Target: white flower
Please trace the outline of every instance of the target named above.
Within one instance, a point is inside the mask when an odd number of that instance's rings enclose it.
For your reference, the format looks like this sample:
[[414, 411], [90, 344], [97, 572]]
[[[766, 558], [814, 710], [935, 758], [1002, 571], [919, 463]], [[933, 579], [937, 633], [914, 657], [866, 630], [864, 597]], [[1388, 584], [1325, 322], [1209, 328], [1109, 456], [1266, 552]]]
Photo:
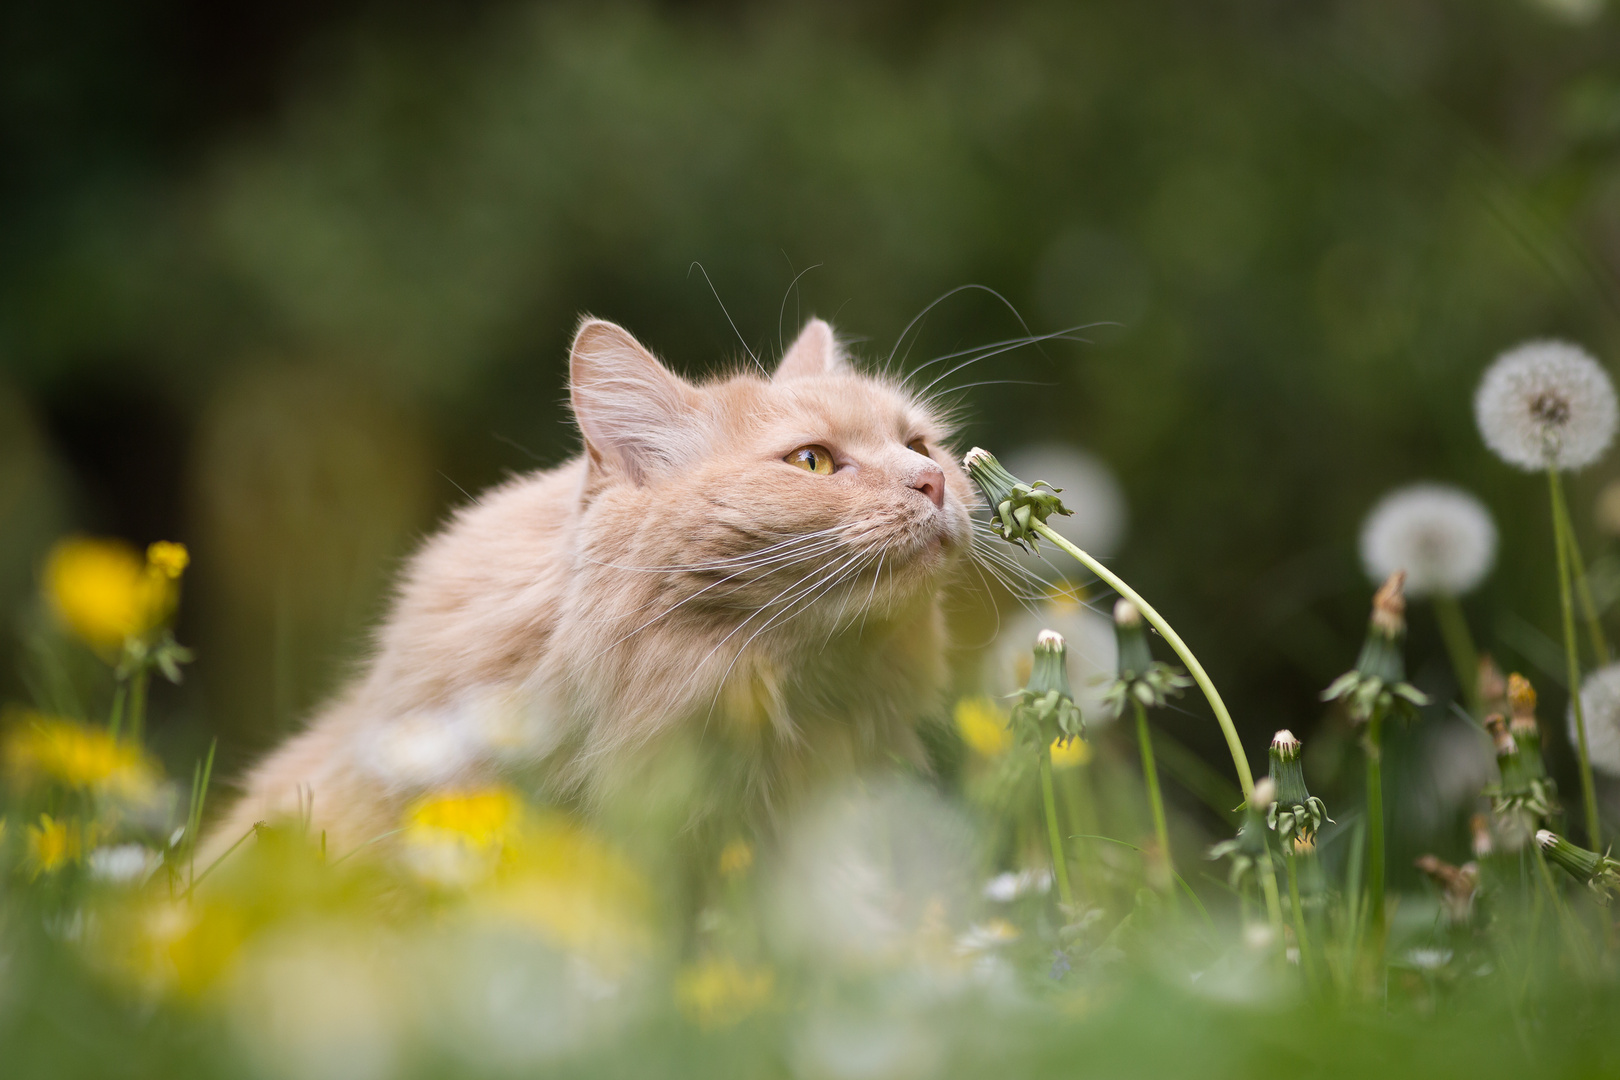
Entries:
[[1617, 405], [1614, 387], [1606, 371], [1582, 349], [1564, 342], [1535, 340], [1502, 354], [1487, 370], [1475, 394], [1475, 420], [1488, 447], [1506, 461], [1527, 471], [1579, 469], [1597, 460], [1613, 439], [1617, 422]]
[[969, 956], [994, 950], [1017, 941], [1021, 935], [1020, 931], [1005, 919], [992, 918], [984, 922], [972, 924], [968, 930], [957, 936], [955, 943], [955, 951], [960, 956]]
[[1451, 950], [1438, 948], [1413, 948], [1407, 952], [1406, 959], [1411, 966], [1426, 971], [1434, 971], [1442, 968], [1451, 961], [1453, 954]]
[[1400, 569], [1408, 572], [1404, 590], [1410, 598], [1437, 593], [1459, 596], [1473, 590], [1493, 567], [1498, 535], [1490, 513], [1476, 497], [1459, 488], [1443, 484], [1423, 483], [1403, 487], [1384, 496], [1363, 522], [1360, 541], [1361, 556], [1368, 578], [1380, 583]]
[[162, 860], [161, 854], [140, 844], [127, 843], [113, 846], [96, 848], [88, 854], [86, 861], [90, 876], [96, 880], [112, 884], [137, 884], [144, 881], [155, 870]]
[[[1610, 775], [1620, 776], [1620, 662], [1599, 669], [1589, 674], [1582, 684], [1580, 697], [1587, 736], [1589, 757], [1593, 767]], [[1579, 747], [1573, 705], [1566, 711], [1570, 742]]]
[[1052, 874], [1050, 870], [1042, 868], [1011, 872], [1005, 872], [992, 877], [983, 887], [983, 895], [990, 900], [1003, 903], [1009, 903], [1032, 892], [1044, 894], [1051, 890]]

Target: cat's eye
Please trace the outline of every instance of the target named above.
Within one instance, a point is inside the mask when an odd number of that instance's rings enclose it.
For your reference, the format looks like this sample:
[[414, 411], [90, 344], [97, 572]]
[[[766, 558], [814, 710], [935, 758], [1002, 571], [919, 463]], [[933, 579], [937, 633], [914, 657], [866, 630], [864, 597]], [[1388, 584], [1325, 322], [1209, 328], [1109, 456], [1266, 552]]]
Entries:
[[924, 439], [920, 438], [916, 438], [908, 442], [907, 446], [909, 450], [920, 455], [929, 456], [927, 445]]
[[818, 444], [799, 448], [786, 456], [785, 461], [809, 472], [825, 475], [830, 474], [834, 471], [833, 457], [830, 451]]

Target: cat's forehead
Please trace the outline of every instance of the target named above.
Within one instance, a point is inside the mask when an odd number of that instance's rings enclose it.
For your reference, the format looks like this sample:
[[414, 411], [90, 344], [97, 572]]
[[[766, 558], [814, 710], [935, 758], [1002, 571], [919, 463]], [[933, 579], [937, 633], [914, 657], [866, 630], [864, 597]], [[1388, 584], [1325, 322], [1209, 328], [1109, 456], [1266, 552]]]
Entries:
[[822, 435], [829, 439], [850, 442], [866, 440], [903, 440], [934, 433], [937, 426], [932, 417], [906, 394], [881, 381], [858, 375], [838, 374], [759, 384], [759, 417], [768, 425], [779, 424]]

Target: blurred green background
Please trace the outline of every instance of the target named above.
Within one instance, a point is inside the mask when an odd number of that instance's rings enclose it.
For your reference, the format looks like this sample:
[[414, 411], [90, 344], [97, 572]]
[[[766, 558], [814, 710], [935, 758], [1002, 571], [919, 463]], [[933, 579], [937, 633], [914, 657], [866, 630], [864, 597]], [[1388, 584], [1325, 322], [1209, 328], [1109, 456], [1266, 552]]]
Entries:
[[[563, 406], [566, 339], [582, 310], [623, 322], [679, 369], [697, 374], [743, 350], [704, 273], [750, 348], [772, 354], [805, 314], [823, 314], [879, 359], [930, 300], [970, 282], [999, 293], [961, 292], [933, 310], [910, 362], [1017, 334], [1106, 320], [1086, 344], [1057, 343], [996, 358], [957, 377], [966, 411], [967, 441], [1012, 451], [1038, 433], [1081, 445], [1110, 464], [1124, 489], [1132, 523], [1115, 564], [1178, 625], [1222, 687], [1255, 753], [1276, 726], [1316, 733], [1319, 690], [1354, 660], [1369, 596], [1354, 547], [1360, 517], [1387, 487], [1424, 477], [1461, 483], [1485, 497], [1503, 530], [1499, 570], [1467, 606], [1482, 644], [1538, 679], [1560, 718], [1551, 545], [1543, 485], [1488, 456], [1472, 427], [1471, 389], [1494, 354], [1528, 336], [1569, 336], [1611, 362], [1620, 346], [1620, 32], [1601, 0], [1398, 0], [1339, 2], [648, 4], [370, 3], [22, 2], [0, 10], [0, 592], [7, 656], [19, 653], [38, 559], [63, 530], [187, 542], [195, 559], [180, 636], [201, 654], [185, 687], [157, 691], [154, 736], [183, 763], [215, 732], [227, 775], [288, 727], [354, 662], [398, 559], [456, 504], [511, 471], [560, 460], [576, 446]], [[1620, 457], [1577, 478], [1574, 498], [1589, 557], [1607, 545], [1591, 508]], [[1447, 670], [1428, 611], [1416, 607], [1412, 650], [1419, 680], [1444, 690]], [[1177, 737], [1220, 762], [1218, 732], [1193, 711], [1168, 721]], [[25, 693], [11, 661], [0, 667], [6, 697]]]

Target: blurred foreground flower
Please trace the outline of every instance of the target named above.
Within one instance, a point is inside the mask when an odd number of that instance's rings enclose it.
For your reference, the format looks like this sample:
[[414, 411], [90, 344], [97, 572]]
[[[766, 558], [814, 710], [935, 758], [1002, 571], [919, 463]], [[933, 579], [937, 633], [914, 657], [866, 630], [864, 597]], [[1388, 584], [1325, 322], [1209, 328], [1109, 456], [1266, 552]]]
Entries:
[[1500, 355], [1485, 373], [1474, 398], [1476, 421], [1488, 447], [1505, 461], [1528, 471], [1579, 469], [1594, 462], [1610, 444], [1615, 432], [1618, 412], [1614, 388], [1608, 374], [1585, 350], [1564, 341], [1531, 341]]
[[46, 595], [54, 613], [73, 633], [104, 654], [116, 652], [128, 639], [144, 637], [170, 617], [178, 598], [177, 581], [190, 560], [183, 545], [164, 542], [152, 544], [144, 561], [135, 549], [122, 541], [76, 537], [61, 541], [50, 551], [45, 570]]
[[[1612, 776], [1620, 776], [1620, 662], [1597, 669], [1589, 674], [1581, 685], [1580, 698], [1584, 714], [1587, 742], [1592, 767]], [[1572, 744], [1578, 741], [1577, 721], [1572, 701], [1567, 713], [1568, 732]]]
[[1400, 569], [1406, 571], [1406, 593], [1415, 598], [1438, 594], [1456, 597], [1472, 591], [1491, 570], [1495, 558], [1497, 531], [1489, 512], [1474, 495], [1451, 485], [1419, 483], [1390, 492], [1371, 511], [1363, 524], [1360, 544], [1363, 563], [1371, 580], [1381, 582]]
[[751, 1014], [770, 1005], [773, 999], [775, 982], [773, 972], [767, 968], [745, 968], [729, 958], [710, 958], [684, 968], [677, 974], [675, 985], [676, 1000], [682, 1011], [691, 1021], [704, 1028], [711, 1029], [733, 1026]]
[[964, 743], [978, 755], [987, 759], [999, 756], [1012, 746], [1012, 736], [1007, 726], [1008, 714], [987, 696], [959, 699], [954, 710], [955, 726]]
[[24, 713], [5, 736], [3, 755], [6, 774], [20, 788], [49, 783], [101, 795], [139, 798], [150, 794], [158, 785], [159, 769], [138, 745], [117, 739], [106, 730], [34, 713]]
[[41, 814], [38, 824], [28, 826], [27, 835], [26, 860], [34, 878], [57, 871], [81, 859], [83, 846], [83, 829], [77, 818], [57, 819], [48, 814]]

